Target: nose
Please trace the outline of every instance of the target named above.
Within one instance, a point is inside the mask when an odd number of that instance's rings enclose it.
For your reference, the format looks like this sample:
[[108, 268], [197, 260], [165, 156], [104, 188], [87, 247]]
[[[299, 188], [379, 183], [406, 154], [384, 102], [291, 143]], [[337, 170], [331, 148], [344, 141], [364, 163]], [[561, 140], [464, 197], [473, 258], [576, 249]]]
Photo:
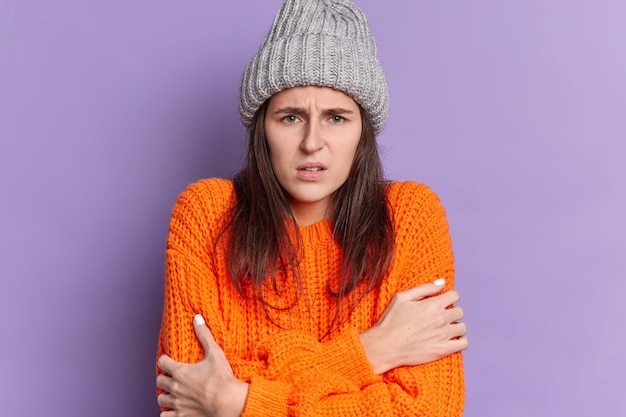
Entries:
[[322, 149], [325, 145], [325, 141], [323, 138], [322, 130], [318, 124], [313, 121], [309, 121], [303, 131], [303, 135], [304, 135], [300, 144], [300, 148], [307, 154], [313, 153]]

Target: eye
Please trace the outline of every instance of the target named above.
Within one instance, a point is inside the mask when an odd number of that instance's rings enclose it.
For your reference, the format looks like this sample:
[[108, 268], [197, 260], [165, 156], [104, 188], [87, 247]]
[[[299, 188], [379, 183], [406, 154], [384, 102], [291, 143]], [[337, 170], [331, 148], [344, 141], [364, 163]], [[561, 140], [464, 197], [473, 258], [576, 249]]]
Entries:
[[329, 121], [334, 124], [339, 124], [343, 123], [346, 119], [344, 117], [336, 115], [330, 117]]
[[299, 120], [298, 117], [297, 117], [293, 115], [287, 115], [289, 116], [285, 116], [282, 120], [287, 123], [291, 124], [295, 123]]

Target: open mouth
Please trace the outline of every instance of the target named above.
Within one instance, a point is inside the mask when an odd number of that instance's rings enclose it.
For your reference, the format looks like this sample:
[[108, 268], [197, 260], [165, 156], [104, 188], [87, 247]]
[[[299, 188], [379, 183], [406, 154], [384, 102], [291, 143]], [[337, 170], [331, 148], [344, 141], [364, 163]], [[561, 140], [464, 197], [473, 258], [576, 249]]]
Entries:
[[317, 181], [322, 179], [327, 168], [324, 164], [316, 162], [308, 162], [301, 165], [297, 167], [297, 175], [299, 179], [306, 181]]
[[303, 163], [296, 167], [297, 170], [301, 172], [318, 172], [327, 170], [327, 168], [325, 164], [318, 162], [305, 162], [307, 163]]

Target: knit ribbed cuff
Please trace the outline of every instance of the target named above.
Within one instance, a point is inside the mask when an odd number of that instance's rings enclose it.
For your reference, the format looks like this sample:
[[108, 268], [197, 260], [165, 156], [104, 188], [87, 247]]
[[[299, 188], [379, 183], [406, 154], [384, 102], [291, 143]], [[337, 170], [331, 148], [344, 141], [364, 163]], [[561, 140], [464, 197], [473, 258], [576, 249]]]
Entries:
[[383, 379], [381, 376], [374, 374], [372, 366], [368, 359], [362, 346], [358, 332], [354, 329], [349, 329], [333, 340], [325, 344], [322, 352], [320, 364], [315, 368], [319, 371], [330, 374], [336, 374], [348, 379], [354, 384], [360, 388]]
[[[321, 344], [307, 336], [296, 342], [297, 335], [286, 333], [272, 339], [273, 350], [272, 355], [288, 362], [301, 361], [301, 365], [308, 365], [294, 368], [295, 374], [287, 375], [288, 382], [281, 380], [270, 380], [256, 376], [252, 376], [243, 416], [271, 416], [288, 415], [288, 410], [292, 402], [310, 400], [309, 395], [316, 399], [336, 390], [340, 386], [339, 393], [348, 390], [358, 390], [368, 385], [382, 380], [382, 376], [374, 374], [372, 367], [365, 354], [357, 330], [349, 329], [331, 341]], [[274, 363], [275, 366], [283, 367], [283, 363]], [[303, 357], [301, 348], [308, 352]], [[316, 348], [315, 352], [310, 351], [314, 344]]]
[[292, 384], [278, 381], [271, 381], [257, 376], [251, 378], [246, 402], [242, 417], [269, 417], [284, 416], [288, 415], [288, 401], [292, 391]]

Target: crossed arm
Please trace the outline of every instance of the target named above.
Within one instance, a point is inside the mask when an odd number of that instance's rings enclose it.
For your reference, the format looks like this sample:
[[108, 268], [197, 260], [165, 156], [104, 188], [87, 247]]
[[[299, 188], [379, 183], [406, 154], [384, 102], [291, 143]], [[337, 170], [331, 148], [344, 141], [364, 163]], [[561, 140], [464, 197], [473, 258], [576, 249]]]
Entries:
[[[227, 356], [215, 340], [224, 340], [225, 327], [219, 312], [207, 310], [191, 287], [204, 290], [207, 285], [216, 285], [214, 277], [207, 276], [206, 263], [199, 259], [199, 253], [186, 248], [207, 247], [207, 238], [190, 232], [210, 229], [206, 216], [196, 211], [200, 206], [193, 192], [184, 194], [175, 207], [168, 245], [166, 299], [159, 351], [157, 384], [163, 417], [200, 416], [292, 416], [371, 415], [445, 417], [461, 416], [464, 389], [460, 351], [467, 347], [466, 326], [460, 322], [464, 312], [456, 305], [460, 295], [452, 289], [453, 279], [452, 253], [445, 214], [435, 195], [416, 185], [403, 187], [403, 198], [417, 208], [396, 217], [399, 225], [398, 234], [409, 235], [419, 232], [423, 238], [417, 251], [413, 246], [400, 249], [405, 260], [400, 276], [406, 277], [405, 287], [387, 289], [395, 293], [375, 325], [360, 333], [353, 328], [328, 341], [320, 342], [311, 336], [293, 331], [282, 331], [266, 340], [259, 340], [251, 356], [243, 358], [231, 353]], [[446, 286], [429, 283], [418, 285], [427, 278], [446, 277]], [[198, 319], [192, 326], [192, 318], [203, 310], [209, 326]], [[170, 298], [180, 302], [168, 304]], [[411, 285], [416, 287], [401, 291]]]
[[[443, 286], [434, 284], [425, 284], [396, 294], [376, 325], [359, 335], [362, 348], [374, 374], [381, 375], [395, 368], [427, 364], [467, 348], [466, 325], [457, 321], [462, 319], [463, 313], [460, 307], [453, 306], [460, 298], [458, 293], [452, 290], [438, 295]], [[202, 360], [194, 364], [178, 362], [164, 354], [159, 357], [158, 366], [163, 373], [157, 377], [157, 386], [164, 391], [158, 396], [158, 403], [164, 410], [161, 417], [192, 416], [239, 416], [243, 414], [250, 383], [239, 381], [234, 375], [228, 360], [202, 317], [198, 315], [194, 319], [193, 327], [204, 352]], [[304, 377], [302, 373], [285, 378], [284, 384], [291, 385], [288, 381]]]

